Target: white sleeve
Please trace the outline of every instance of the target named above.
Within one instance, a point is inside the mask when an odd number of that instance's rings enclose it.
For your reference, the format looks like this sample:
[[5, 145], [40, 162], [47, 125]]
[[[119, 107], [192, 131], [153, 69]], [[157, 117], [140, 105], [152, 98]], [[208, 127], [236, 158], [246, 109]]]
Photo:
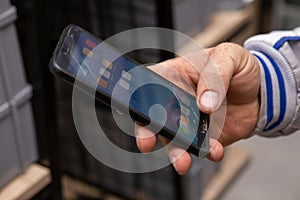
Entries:
[[300, 27], [292, 31], [275, 31], [268, 34], [254, 36], [250, 38], [245, 42], [244, 46], [256, 57], [260, 64], [261, 77], [260, 100], [260, 107], [259, 120], [253, 133], [269, 137], [290, 134], [300, 129], [300, 59]]

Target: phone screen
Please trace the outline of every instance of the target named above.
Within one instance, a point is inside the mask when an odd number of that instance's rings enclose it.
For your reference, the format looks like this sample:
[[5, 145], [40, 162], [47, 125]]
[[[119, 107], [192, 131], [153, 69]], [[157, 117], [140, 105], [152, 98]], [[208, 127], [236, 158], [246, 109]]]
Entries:
[[[196, 103], [195, 97], [143, 66], [138, 66], [138, 64], [124, 56], [120, 55], [115, 49], [109, 46], [97, 48], [97, 45], [102, 41], [85, 32], [80, 32], [76, 37], [75, 44], [70, 51], [70, 58], [66, 68], [67, 73], [77, 77], [81, 81], [92, 85], [97, 82], [97, 91], [114, 98], [113, 100], [122, 104], [134, 111], [160, 125], [164, 121], [164, 127], [173, 133], [180, 134], [186, 142], [194, 144], [200, 148], [203, 142], [206, 133], [199, 131], [199, 125], [202, 124], [202, 128], [206, 129], [206, 121], [202, 123], [200, 122], [208, 119], [201, 116]], [[157, 104], [165, 108], [165, 115], [157, 114], [153, 114], [149, 116], [150, 107]], [[125, 100], [129, 98], [129, 105]], [[111, 59], [118, 57], [115, 61]], [[166, 119], [161, 119], [163, 115]], [[117, 88], [117, 92], [113, 91]]]

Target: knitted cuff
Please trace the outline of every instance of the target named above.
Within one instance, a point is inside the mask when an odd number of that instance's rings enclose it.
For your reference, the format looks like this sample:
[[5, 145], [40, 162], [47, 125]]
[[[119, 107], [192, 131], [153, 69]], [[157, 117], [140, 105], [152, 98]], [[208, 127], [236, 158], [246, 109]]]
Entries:
[[289, 134], [294, 132], [300, 128], [300, 113], [299, 109], [300, 101], [300, 67], [299, 63], [300, 55], [297, 57], [292, 48], [291, 43], [300, 43], [300, 34], [298, 34], [294, 31], [280, 31], [272, 32], [268, 34], [255, 36], [246, 41], [244, 46], [256, 57], [260, 64], [261, 78], [261, 101], [259, 117], [254, 133], [264, 136], [270, 137]]

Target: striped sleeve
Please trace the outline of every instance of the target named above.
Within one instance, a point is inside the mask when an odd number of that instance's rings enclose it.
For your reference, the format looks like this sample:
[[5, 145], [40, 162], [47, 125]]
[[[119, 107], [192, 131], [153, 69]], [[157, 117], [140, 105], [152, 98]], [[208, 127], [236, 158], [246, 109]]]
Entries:
[[254, 36], [246, 41], [244, 45], [256, 58], [259, 61], [261, 74], [260, 103], [260, 108], [259, 119], [253, 134], [258, 134], [263, 136], [270, 137], [290, 134], [300, 129], [300, 108], [299, 110], [300, 101], [300, 28], [291, 31], [275, 31], [268, 34]]

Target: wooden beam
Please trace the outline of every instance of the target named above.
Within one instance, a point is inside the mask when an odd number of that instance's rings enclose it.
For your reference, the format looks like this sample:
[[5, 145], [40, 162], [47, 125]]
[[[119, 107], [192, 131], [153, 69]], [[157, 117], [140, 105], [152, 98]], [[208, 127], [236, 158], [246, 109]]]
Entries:
[[31, 164], [25, 171], [25, 172], [16, 177], [5, 186], [4, 187], [0, 189], [0, 199], [11, 200], [24, 200], [32, 198], [35, 195], [39, 192], [51, 182], [51, 179], [50, 170], [47, 168], [37, 164]]
[[231, 147], [226, 149], [226, 151], [224, 159], [222, 162], [220, 170], [212, 179], [208, 184], [203, 193], [201, 200], [215, 200], [219, 198], [233, 182], [233, 181], [242, 171], [249, 162], [251, 157], [249, 152], [244, 149], [236, 147]]

